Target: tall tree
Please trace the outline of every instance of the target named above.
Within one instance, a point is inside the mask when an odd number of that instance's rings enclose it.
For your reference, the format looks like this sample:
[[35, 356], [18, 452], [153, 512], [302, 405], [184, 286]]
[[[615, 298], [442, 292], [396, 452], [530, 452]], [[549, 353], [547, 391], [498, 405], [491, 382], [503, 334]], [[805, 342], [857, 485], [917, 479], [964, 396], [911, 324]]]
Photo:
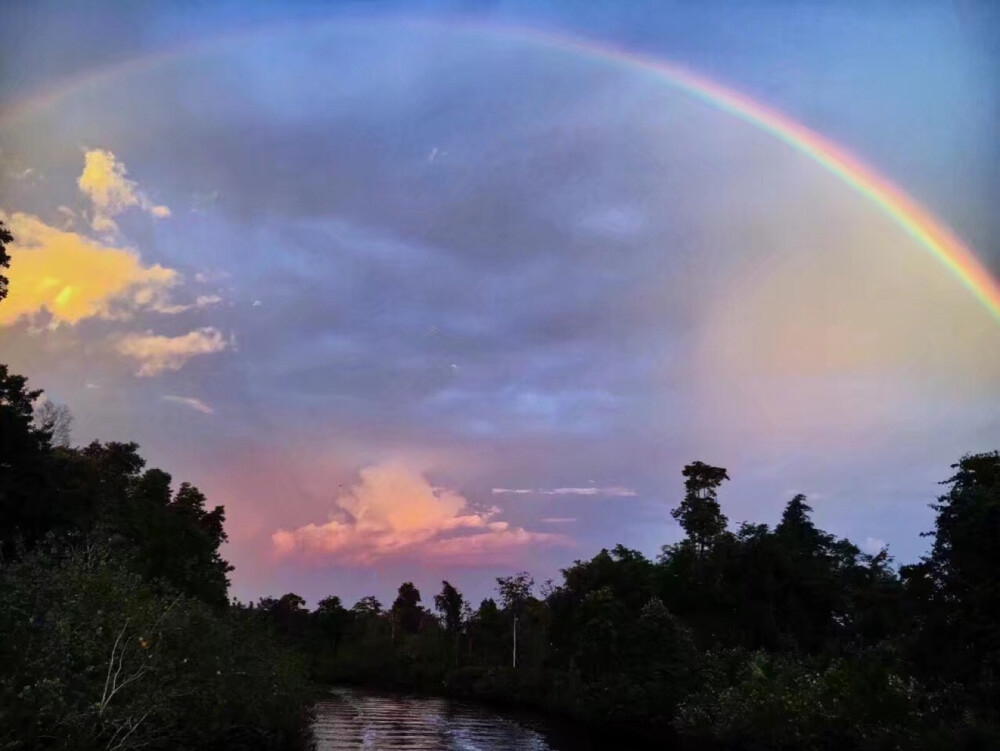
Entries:
[[445, 579], [442, 583], [442, 591], [434, 597], [435, 607], [443, 619], [449, 647], [453, 654], [453, 660], [457, 663], [459, 656], [459, 641], [461, 634], [463, 615], [463, 610], [467, 606], [461, 593]]
[[512, 664], [515, 668], [517, 664], [518, 647], [517, 643], [518, 633], [518, 622], [523, 616], [525, 607], [530, 599], [535, 580], [526, 572], [522, 571], [515, 575], [496, 579], [501, 600], [505, 610], [512, 619]]
[[442, 584], [442, 591], [434, 597], [435, 607], [443, 618], [446, 632], [453, 638], [459, 633], [462, 623], [462, 613], [465, 602], [463, 596], [455, 587], [445, 580]]
[[417, 633], [420, 629], [424, 614], [424, 609], [420, 606], [421, 596], [419, 591], [412, 582], [405, 582], [399, 587], [397, 596], [390, 609], [394, 625], [398, 624], [404, 632], [413, 634]]
[[679, 521], [690, 539], [695, 545], [699, 555], [703, 555], [715, 539], [726, 530], [727, 518], [722, 513], [717, 498], [717, 491], [723, 482], [729, 480], [726, 469], [712, 466], [699, 461], [686, 466], [683, 471], [685, 482], [685, 496], [680, 505], [671, 511], [672, 517]]

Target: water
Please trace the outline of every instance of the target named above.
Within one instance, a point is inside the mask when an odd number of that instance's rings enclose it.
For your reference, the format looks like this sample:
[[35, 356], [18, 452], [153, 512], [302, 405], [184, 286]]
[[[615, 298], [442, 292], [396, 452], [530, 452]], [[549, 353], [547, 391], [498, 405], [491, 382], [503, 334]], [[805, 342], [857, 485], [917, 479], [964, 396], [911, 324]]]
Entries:
[[566, 728], [537, 718], [504, 714], [479, 706], [437, 698], [381, 694], [349, 689], [336, 689], [330, 700], [318, 703], [313, 729], [318, 751], [394, 750], [421, 751], [500, 751], [514, 750], [539, 751], [588, 751], [609, 746], [597, 746], [585, 737]]

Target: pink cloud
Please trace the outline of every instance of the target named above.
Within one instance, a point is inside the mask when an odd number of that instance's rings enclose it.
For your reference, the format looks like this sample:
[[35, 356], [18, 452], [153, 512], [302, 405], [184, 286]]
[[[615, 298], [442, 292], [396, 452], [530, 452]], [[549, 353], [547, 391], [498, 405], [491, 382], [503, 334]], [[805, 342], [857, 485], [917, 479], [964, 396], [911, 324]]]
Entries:
[[491, 565], [513, 561], [525, 549], [538, 546], [568, 545], [571, 541], [563, 535], [533, 532], [493, 519], [501, 511], [495, 507], [483, 510], [470, 509], [466, 499], [450, 489], [435, 487], [420, 473], [398, 463], [385, 463], [361, 469], [359, 482], [336, 499], [336, 509], [327, 522], [320, 524], [310, 523], [292, 530], [278, 529], [271, 538], [274, 553], [279, 557], [293, 557], [308, 561], [362, 566], [388, 559], [418, 559], [422, 561], [466, 565]]

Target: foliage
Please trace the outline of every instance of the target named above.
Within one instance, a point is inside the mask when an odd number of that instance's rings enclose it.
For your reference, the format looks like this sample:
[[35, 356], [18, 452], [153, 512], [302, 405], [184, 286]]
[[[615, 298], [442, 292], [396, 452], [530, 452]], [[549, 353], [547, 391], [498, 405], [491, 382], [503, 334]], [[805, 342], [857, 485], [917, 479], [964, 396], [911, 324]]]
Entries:
[[189, 596], [149, 590], [127, 553], [108, 545], [102, 534], [93, 539], [51, 540], [0, 569], [0, 632], [4, 632], [0, 677], [0, 744], [3, 748], [110, 749], [154, 748], [178, 749], [290, 747], [300, 742], [308, 691], [295, 657], [286, 652], [239, 608], [219, 611]]
[[822, 661], [787, 655], [734, 650], [706, 653], [702, 667], [702, 688], [682, 702], [676, 725], [687, 735], [715, 740], [745, 748], [778, 749], [851, 749], [877, 743], [884, 747], [912, 747], [921, 724], [920, 687], [910, 678], [900, 675], [873, 654]]

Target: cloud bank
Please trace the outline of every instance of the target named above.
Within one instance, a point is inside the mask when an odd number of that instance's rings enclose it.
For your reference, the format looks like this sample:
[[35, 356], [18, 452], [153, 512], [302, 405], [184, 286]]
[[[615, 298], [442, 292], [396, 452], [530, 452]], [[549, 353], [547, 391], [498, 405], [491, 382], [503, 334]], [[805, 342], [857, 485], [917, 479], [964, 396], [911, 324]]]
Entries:
[[450, 489], [433, 487], [424, 476], [400, 464], [390, 462], [364, 468], [360, 472], [360, 481], [336, 499], [338, 517], [320, 525], [310, 524], [291, 530], [280, 529], [272, 535], [273, 550], [279, 556], [352, 566], [365, 566], [386, 559], [412, 559], [457, 565], [492, 565], [510, 562], [526, 548], [537, 546], [568, 545], [570, 540], [562, 535], [534, 532], [493, 519], [500, 511], [495, 508], [483, 511], [472, 510], [464, 497]]

